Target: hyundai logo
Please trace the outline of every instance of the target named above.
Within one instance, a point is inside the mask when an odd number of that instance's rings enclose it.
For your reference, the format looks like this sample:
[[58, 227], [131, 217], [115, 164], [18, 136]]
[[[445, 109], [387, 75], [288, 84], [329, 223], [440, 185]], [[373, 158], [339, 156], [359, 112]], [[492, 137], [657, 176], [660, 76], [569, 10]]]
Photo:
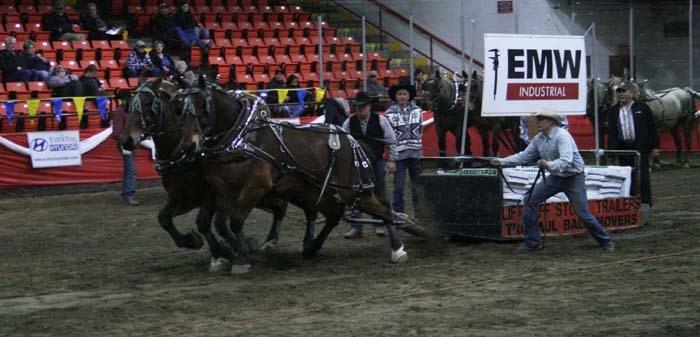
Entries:
[[47, 140], [41, 138], [37, 138], [33, 140], [31, 144], [31, 148], [36, 152], [41, 152], [45, 151], [48, 147], [48, 143]]

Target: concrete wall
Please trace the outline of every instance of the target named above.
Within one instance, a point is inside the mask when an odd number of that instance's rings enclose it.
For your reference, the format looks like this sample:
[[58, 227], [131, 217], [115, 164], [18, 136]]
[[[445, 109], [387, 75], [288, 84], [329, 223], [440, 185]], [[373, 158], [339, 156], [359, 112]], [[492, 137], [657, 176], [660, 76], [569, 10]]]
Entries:
[[[584, 0], [571, 2], [567, 0], [514, 0], [514, 12], [505, 14], [497, 13], [497, 0], [379, 0], [384, 4], [407, 17], [413, 15], [415, 24], [422, 26], [457, 48], [464, 48], [468, 54], [472, 50], [477, 60], [484, 61], [483, 33], [514, 33], [529, 34], [582, 35], [595, 20], [597, 40], [596, 44], [597, 76], [605, 79], [616, 70], [615, 56], [624, 63], [629, 58], [625, 56], [629, 48], [629, 24], [630, 2], [618, 0]], [[684, 0], [673, 1], [669, 0], [649, 1], [631, 1], [634, 8], [634, 33], [633, 48], [635, 55], [637, 80], [648, 79], [652, 88], [658, 89], [673, 86], [689, 86], [688, 36], [680, 37], [664, 37], [664, 23], [688, 21], [689, 2]], [[693, 66], [694, 88], [700, 88], [700, 8], [700, 0], [694, 0], [694, 61]], [[457, 71], [463, 69], [460, 57], [453, 52], [433, 44], [433, 56], [446, 66]], [[407, 26], [385, 13], [382, 17], [383, 28], [407, 42], [409, 37]], [[367, 1], [343, 1], [344, 5], [352, 7], [359, 13], [363, 13], [372, 22], [379, 22], [378, 9]], [[414, 46], [427, 54], [430, 50], [428, 38], [416, 33], [414, 37]], [[591, 34], [586, 37], [588, 57], [593, 46]], [[465, 38], [463, 43], [460, 24], [463, 17], [465, 22]], [[473, 18], [475, 26], [470, 23]], [[472, 46], [472, 31], [474, 37]]]

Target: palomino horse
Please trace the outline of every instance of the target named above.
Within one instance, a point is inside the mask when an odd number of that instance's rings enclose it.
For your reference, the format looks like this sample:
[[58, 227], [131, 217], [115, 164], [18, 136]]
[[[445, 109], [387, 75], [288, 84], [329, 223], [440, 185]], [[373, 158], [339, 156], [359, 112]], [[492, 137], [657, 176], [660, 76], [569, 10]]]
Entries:
[[[179, 119], [174, 113], [170, 99], [178, 89], [175, 84], [159, 79], [141, 84], [135, 91], [129, 103], [129, 114], [120, 139], [121, 146], [127, 150], [133, 150], [136, 144], [145, 136], [151, 136], [154, 141], [157, 156], [156, 169], [162, 177], [162, 183], [169, 196], [165, 206], [159, 213], [158, 220], [161, 225], [171, 236], [177, 247], [202, 248], [202, 238], [194, 231], [185, 235], [181, 234], [173, 224], [173, 218], [199, 207], [196, 223], [199, 233], [204, 233], [212, 255], [210, 271], [218, 271], [227, 264], [225, 260], [231, 261], [233, 256], [228, 249], [223, 249], [210, 229], [211, 220], [215, 211], [213, 187], [208, 184], [204, 176], [203, 161], [199, 156], [193, 156], [188, 152], [176, 150], [182, 136]], [[265, 207], [271, 209], [274, 216], [273, 224], [266, 240], [271, 244], [277, 241], [280, 225], [286, 213], [287, 202], [278, 198], [277, 200], [266, 200]]]
[[194, 86], [177, 95], [177, 109], [183, 113], [183, 136], [181, 148], [189, 148], [193, 143], [201, 146], [206, 157], [206, 178], [215, 187], [217, 209], [215, 220], [216, 228], [229, 228], [225, 223], [230, 217], [235, 238], [231, 232], [226, 238], [230, 241], [237, 240], [239, 248], [231, 273], [246, 272], [250, 266], [242, 228], [252, 208], [266, 195], [284, 198], [308, 212], [320, 212], [326, 216], [326, 224], [313, 240], [305, 243], [302, 255], [306, 258], [314, 257], [332, 230], [342, 218], [346, 205], [351, 205], [365, 213], [380, 217], [387, 224], [392, 252], [392, 262], [403, 262], [407, 257], [393, 221], [399, 218], [373, 194], [373, 174], [370, 163], [359, 143], [341, 129], [325, 123], [300, 127], [284, 122], [276, 122], [268, 118], [268, 110], [260, 98], [240, 93], [230, 94], [201, 77]]
[[[683, 167], [690, 167], [688, 157], [692, 144], [692, 140], [691, 133], [698, 121], [694, 118], [696, 99], [700, 98], [700, 94], [688, 87], [684, 88], [675, 87], [655, 92], [645, 86], [632, 82], [635, 87], [635, 100], [646, 103], [650, 107], [660, 133], [667, 130], [671, 132], [677, 151], [677, 162]], [[614, 92], [618, 85], [625, 80], [619, 77], [612, 77], [608, 89]], [[682, 127], [685, 140], [685, 153], [683, 149], [680, 133]], [[654, 165], [658, 167], [660, 165], [658, 157], [654, 159]], [[615, 95], [612, 104], [617, 104], [617, 98]]]
[[[436, 77], [427, 79], [423, 84], [423, 94], [425, 99], [429, 101], [434, 113], [439, 148], [441, 157], [445, 153], [446, 147], [445, 137], [448, 131], [455, 135], [458, 145], [461, 141], [463, 121], [464, 103], [467, 85], [467, 74], [463, 73], [464, 80], [456, 82], [449, 78], [441, 77], [437, 71]], [[509, 145], [517, 153], [519, 119], [504, 117], [485, 117], [481, 115], [481, 108], [483, 85], [483, 79], [478, 77], [475, 70], [471, 76], [472, 81], [470, 89], [469, 102], [468, 126], [475, 125], [481, 137], [483, 149], [483, 156], [498, 155], [502, 131], [509, 129], [513, 130], [513, 140]], [[470, 138], [467, 133], [465, 140], [465, 154], [471, 154], [470, 145]]]

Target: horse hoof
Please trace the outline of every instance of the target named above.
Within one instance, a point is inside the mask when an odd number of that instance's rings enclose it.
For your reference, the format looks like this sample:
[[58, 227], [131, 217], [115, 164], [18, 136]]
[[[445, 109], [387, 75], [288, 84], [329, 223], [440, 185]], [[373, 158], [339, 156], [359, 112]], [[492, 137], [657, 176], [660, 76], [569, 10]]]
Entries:
[[276, 239], [271, 240], [267, 241], [260, 247], [261, 251], [267, 252], [265, 251], [273, 251], [277, 248], [276, 247], [278, 240]]
[[191, 231], [193, 246], [192, 244], [192, 249], [198, 249], [202, 248], [204, 244], [202, 236], [195, 230], [194, 229]]
[[685, 168], [691, 168], [691, 167], [690, 163], [686, 162], [684, 163], [683, 163], [682, 167]]
[[210, 262], [209, 271], [209, 272], [214, 273], [219, 273], [224, 272], [230, 268], [231, 264], [228, 259], [222, 258], [216, 258], [212, 257]]
[[400, 248], [395, 251], [392, 251], [391, 257], [391, 261], [394, 263], [399, 264], [406, 262], [408, 260], [408, 256], [404, 249], [404, 248], [403, 244]]
[[244, 265], [233, 264], [230, 271], [231, 275], [240, 275], [247, 274], [252, 266], [248, 264]]
[[247, 242], [249, 251], [252, 252], [256, 252], [260, 251], [260, 246], [259, 242], [255, 239], [251, 237], [249, 238], [247, 238]]

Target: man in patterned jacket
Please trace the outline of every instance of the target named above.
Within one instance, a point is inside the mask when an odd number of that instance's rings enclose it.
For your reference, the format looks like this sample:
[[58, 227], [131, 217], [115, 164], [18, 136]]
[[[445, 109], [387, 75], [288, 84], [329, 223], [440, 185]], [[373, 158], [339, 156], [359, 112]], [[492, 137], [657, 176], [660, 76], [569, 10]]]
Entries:
[[412, 198], [414, 217], [418, 212], [419, 208], [416, 190], [421, 167], [419, 162], [422, 155], [422, 135], [423, 131], [422, 120], [422, 109], [413, 101], [416, 95], [416, 88], [407, 81], [402, 81], [389, 89], [389, 96], [395, 103], [386, 110], [385, 116], [389, 121], [394, 130], [397, 140], [397, 147], [396, 170], [394, 178], [393, 207], [395, 211], [401, 213], [405, 213], [404, 194], [406, 182], [406, 172], [407, 170], [411, 181]]

